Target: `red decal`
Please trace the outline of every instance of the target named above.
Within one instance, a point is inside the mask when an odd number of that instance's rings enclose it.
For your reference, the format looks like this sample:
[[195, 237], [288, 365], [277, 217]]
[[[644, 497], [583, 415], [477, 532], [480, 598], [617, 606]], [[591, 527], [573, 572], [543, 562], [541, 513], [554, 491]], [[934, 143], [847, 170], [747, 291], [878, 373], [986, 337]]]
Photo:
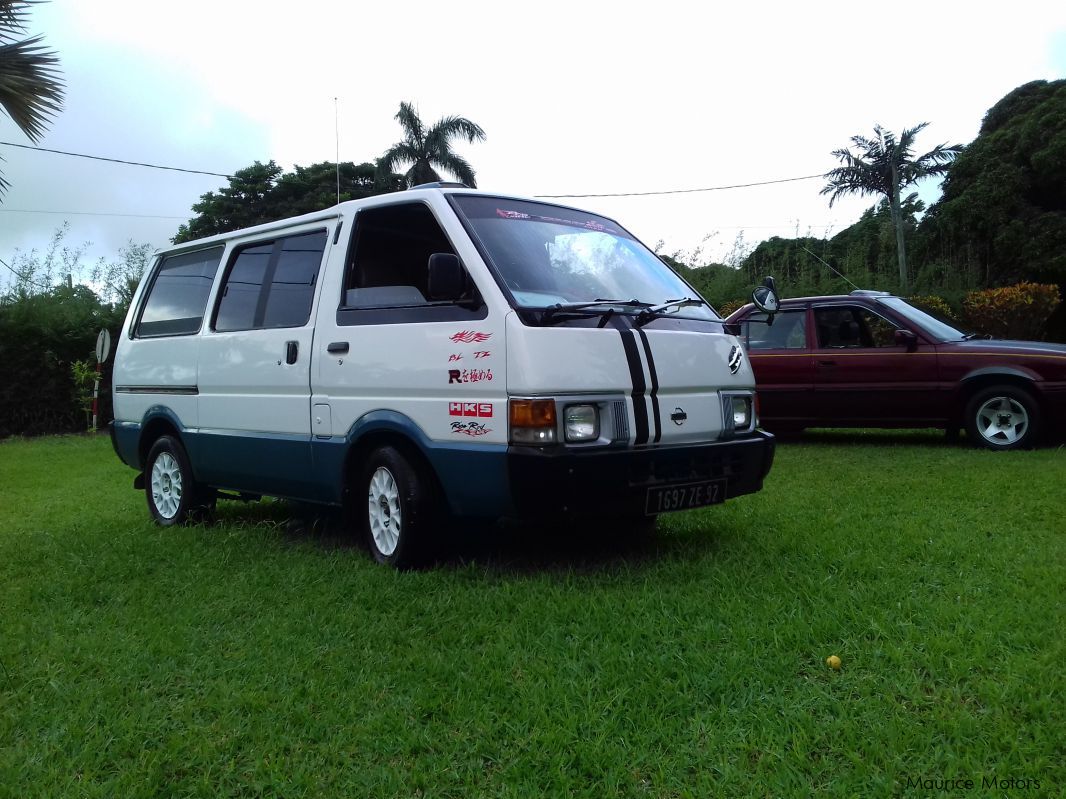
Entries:
[[449, 362], [453, 362], [456, 361], [461, 360], [462, 356], [461, 354], [451, 354], [449, 357]]
[[453, 342], [458, 343], [479, 343], [488, 340], [493, 334], [473, 331], [467, 331], [463, 330], [456, 333], [450, 337]]
[[474, 354], [475, 359], [485, 358], [491, 356], [491, 352], [487, 351], [475, 351]]
[[464, 402], [449, 402], [448, 407], [450, 416], [489, 418], [493, 418], [493, 403]]

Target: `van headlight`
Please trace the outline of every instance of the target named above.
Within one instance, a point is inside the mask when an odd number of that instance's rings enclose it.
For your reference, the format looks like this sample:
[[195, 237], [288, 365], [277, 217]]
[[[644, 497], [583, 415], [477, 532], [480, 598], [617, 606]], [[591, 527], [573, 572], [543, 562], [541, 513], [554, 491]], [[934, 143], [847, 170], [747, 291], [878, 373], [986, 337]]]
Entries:
[[753, 394], [748, 392], [731, 392], [721, 394], [723, 415], [723, 436], [730, 437], [736, 433], [748, 433], [755, 429], [755, 410]]
[[566, 442], [584, 442], [597, 440], [599, 436], [599, 417], [598, 410], [595, 405], [584, 404], [567, 406], [564, 411], [564, 425]]

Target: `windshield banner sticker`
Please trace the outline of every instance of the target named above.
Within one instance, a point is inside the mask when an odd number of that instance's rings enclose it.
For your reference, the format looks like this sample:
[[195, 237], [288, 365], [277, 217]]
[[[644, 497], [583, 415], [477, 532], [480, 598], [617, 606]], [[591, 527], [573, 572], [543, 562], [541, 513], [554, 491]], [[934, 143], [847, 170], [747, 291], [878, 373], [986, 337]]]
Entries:
[[496, 212], [497, 216], [504, 219], [521, 220], [527, 220], [558, 224], [602, 232], [616, 232], [594, 219], [590, 219], [584, 222], [554, 217], [535, 215], [517, 211], [497, 208]]

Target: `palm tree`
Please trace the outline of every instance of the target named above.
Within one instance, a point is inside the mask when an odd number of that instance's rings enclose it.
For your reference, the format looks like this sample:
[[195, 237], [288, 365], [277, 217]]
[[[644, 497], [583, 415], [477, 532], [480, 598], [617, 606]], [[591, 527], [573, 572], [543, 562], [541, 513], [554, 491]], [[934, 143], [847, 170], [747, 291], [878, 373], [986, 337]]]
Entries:
[[908, 289], [907, 271], [900, 196], [902, 189], [913, 185], [923, 178], [944, 174], [962, 149], [961, 145], [942, 144], [915, 159], [912, 154], [914, 139], [929, 123], [922, 123], [912, 128], [905, 129], [897, 140], [894, 134], [878, 125], [874, 126], [875, 140], [856, 135], [851, 140], [858, 153], [853, 153], [848, 149], [835, 150], [832, 154], [844, 165], [826, 173], [827, 184], [820, 193], [830, 195], [830, 208], [840, 196], [855, 193], [861, 196], [866, 194], [881, 195], [888, 199], [893, 223], [895, 228], [901, 292], [906, 293]]
[[411, 167], [404, 175], [408, 186], [442, 180], [436, 168], [452, 173], [459, 181], [472, 188], [476, 188], [475, 173], [467, 161], [451, 150], [451, 139], [461, 137], [471, 143], [485, 140], [485, 133], [481, 127], [465, 118], [452, 116], [444, 117], [427, 131], [411, 103], [401, 102], [399, 111], [395, 117], [403, 128], [404, 139], [387, 150], [378, 163], [379, 172], [386, 174], [395, 170], [396, 165], [410, 163]]
[[[54, 52], [41, 46], [42, 36], [37, 36], [27, 39], [19, 39], [25, 34], [29, 7], [37, 0], [0, 0], [0, 107], [35, 145], [44, 133], [47, 121], [62, 108], [63, 84], [57, 68], [59, 62]], [[9, 184], [0, 173], [0, 197]]]

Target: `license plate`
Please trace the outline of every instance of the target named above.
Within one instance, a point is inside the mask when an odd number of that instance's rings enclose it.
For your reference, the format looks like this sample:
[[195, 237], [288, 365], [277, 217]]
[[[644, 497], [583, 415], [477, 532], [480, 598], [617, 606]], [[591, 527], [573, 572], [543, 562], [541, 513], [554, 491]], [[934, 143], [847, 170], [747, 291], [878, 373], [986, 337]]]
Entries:
[[714, 480], [647, 488], [645, 513], [649, 515], [724, 503], [726, 491], [726, 480]]

